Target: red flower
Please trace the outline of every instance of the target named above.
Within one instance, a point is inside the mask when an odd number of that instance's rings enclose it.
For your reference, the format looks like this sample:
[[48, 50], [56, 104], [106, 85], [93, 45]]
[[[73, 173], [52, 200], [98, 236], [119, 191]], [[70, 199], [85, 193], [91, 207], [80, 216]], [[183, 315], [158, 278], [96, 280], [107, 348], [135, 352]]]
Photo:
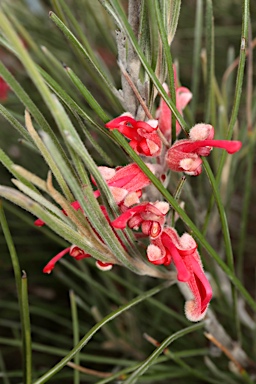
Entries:
[[129, 144], [133, 148], [135, 152], [141, 155], [149, 156], [153, 157], [158, 156], [161, 152], [162, 147], [162, 143], [160, 138], [157, 133], [158, 124], [157, 120], [150, 120], [147, 122], [141, 121], [137, 121], [129, 115], [124, 115], [121, 116], [112, 120], [106, 124], [106, 127], [110, 129], [116, 129], [126, 137], [131, 140]]
[[165, 216], [169, 209], [169, 204], [165, 202], [157, 202], [153, 203], [145, 202], [129, 209], [123, 213], [116, 219], [112, 222], [113, 228], [124, 229], [126, 225], [133, 229], [138, 229], [139, 226], [141, 226], [142, 231], [145, 235], [149, 236], [153, 239], [157, 238], [161, 234], [165, 219]]
[[[44, 268], [42, 272], [50, 274], [54, 268], [56, 263], [64, 256], [68, 253], [77, 260], [80, 260], [85, 258], [89, 258], [92, 256], [91, 255], [85, 252], [80, 248], [76, 245], [72, 245], [72, 246], [67, 248], [63, 250], [51, 259]], [[105, 263], [98, 260], [96, 262], [96, 266], [103, 271], [106, 271], [111, 269], [113, 265], [113, 264], [109, 263]]]
[[[140, 169], [137, 164], [133, 163], [128, 165], [124, 167], [119, 167], [115, 169], [107, 167], [102, 166], [98, 168], [110, 189], [116, 202], [120, 206], [129, 207], [135, 204], [139, 203], [139, 198], [141, 197], [143, 188], [150, 184], [150, 181], [146, 175]], [[100, 191], [95, 191], [94, 195], [97, 197], [100, 195]], [[153, 168], [151, 165], [151, 171]], [[150, 167], [150, 165], [147, 166]]]
[[[72, 246], [65, 249], [60, 252], [51, 259], [44, 268], [42, 272], [50, 274], [54, 268], [56, 263], [64, 256], [68, 253], [74, 258], [77, 260], [81, 260], [82, 259], [91, 257], [91, 255], [87, 253], [82, 249], [76, 245], [72, 245]], [[106, 271], [111, 269], [113, 265], [112, 263], [105, 263], [101, 261], [97, 260], [96, 262], [96, 266], [103, 271]], [[107, 210], [104, 206], [100, 206], [101, 209], [103, 213], [110, 225], [111, 225], [111, 222], [108, 216]], [[83, 211], [78, 201], [74, 201], [71, 205], [75, 210], [79, 210]], [[45, 223], [40, 219], [38, 219], [33, 223], [37, 226], [43, 226]], [[94, 230], [100, 240], [102, 240], [98, 233]], [[115, 234], [117, 238], [120, 242], [123, 245], [121, 241], [117, 235]], [[67, 217], [67, 213], [63, 210], [62, 211]]]
[[0, 101], [5, 101], [7, 98], [9, 89], [10, 89], [9, 85], [6, 83], [2, 77], [0, 77]]
[[203, 124], [204, 123], [195, 125], [189, 132], [189, 139], [185, 139], [175, 142], [166, 154], [166, 161], [169, 168], [174, 171], [179, 172], [184, 172], [190, 175], [198, 176], [202, 171], [202, 160], [199, 156], [207, 156], [211, 153], [212, 147], [224, 148], [230, 155], [240, 150], [242, 144], [240, 141], [220, 140], [214, 140], [214, 129], [211, 125]]
[[179, 236], [174, 228], [165, 228], [160, 237], [152, 241], [152, 243], [148, 246], [147, 255], [150, 262], [157, 265], [161, 264], [168, 265], [173, 261], [177, 270], [177, 278], [180, 282], [186, 282], [193, 296], [193, 299], [186, 302], [185, 311], [187, 318], [192, 321], [199, 321], [204, 317], [209, 303], [212, 297], [212, 290], [210, 284], [205, 275], [202, 266], [200, 257], [197, 250], [197, 245], [194, 239], [188, 233], [184, 233], [180, 238]]
[[42, 272], [50, 274], [54, 268], [56, 263], [64, 256], [68, 253], [73, 257], [78, 260], [83, 259], [81, 258], [86, 258], [90, 257], [90, 255], [86, 253], [81, 249], [78, 247], [74, 245], [72, 246], [67, 248], [63, 250], [51, 259], [44, 268]]
[[91, 257], [91, 255], [85, 252], [81, 248], [76, 245], [72, 245], [69, 250], [69, 252], [70, 256], [71, 256], [77, 260], [81, 260], [82, 259]]

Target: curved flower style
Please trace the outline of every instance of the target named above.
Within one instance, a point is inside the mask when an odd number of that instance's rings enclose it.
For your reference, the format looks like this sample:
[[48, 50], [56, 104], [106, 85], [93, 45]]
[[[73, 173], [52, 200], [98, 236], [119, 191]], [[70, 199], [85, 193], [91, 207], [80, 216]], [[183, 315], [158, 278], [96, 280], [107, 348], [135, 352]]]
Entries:
[[111, 130], [116, 129], [126, 137], [131, 140], [129, 144], [134, 150], [138, 154], [153, 157], [160, 155], [162, 147], [162, 142], [156, 131], [158, 127], [158, 123], [157, 120], [148, 120], [147, 122], [141, 121], [137, 121], [128, 114], [125, 114], [108, 122], [105, 126]]
[[157, 238], [161, 234], [165, 220], [165, 216], [169, 209], [169, 204], [165, 202], [158, 202], [158, 201], [154, 203], [144, 202], [129, 209], [123, 213], [116, 219], [112, 223], [112, 227], [119, 229], [124, 229], [127, 225], [133, 229], [138, 229], [140, 225], [143, 233], [153, 239]]
[[[156, 117], [158, 118], [158, 122], [159, 128], [169, 142], [171, 137], [172, 125], [171, 118], [172, 120], [172, 113], [165, 101], [161, 98], [159, 106], [156, 113]], [[192, 98], [192, 94], [188, 88], [184, 87], [177, 87], [177, 80], [175, 82], [176, 94], [176, 107], [179, 113], [183, 116], [183, 111]], [[181, 127], [178, 121], [176, 121], [176, 135], [178, 136], [181, 130]], [[163, 86], [167, 94], [170, 96], [170, 92], [166, 83], [164, 83]], [[175, 79], [176, 80], [176, 70], [175, 72]]]
[[[150, 184], [150, 180], [140, 169], [137, 164], [133, 163], [123, 167], [118, 167], [115, 169], [103, 166], [98, 167], [98, 168], [109, 187], [117, 204], [121, 207], [123, 206], [126, 208], [139, 203], [139, 199], [142, 194], [142, 189]], [[97, 197], [100, 195], [100, 191], [95, 191], [94, 195]], [[153, 172], [153, 167], [148, 164], [147, 165]]]
[[157, 265], [161, 264], [168, 265], [173, 261], [177, 270], [177, 277], [179, 281], [187, 283], [188, 286], [193, 296], [193, 299], [186, 302], [185, 309], [186, 317], [191, 321], [200, 321], [205, 315], [209, 303], [212, 297], [212, 290], [209, 282], [205, 276], [195, 240], [187, 233], [185, 233], [180, 237], [174, 228], [168, 227], [163, 230], [162, 234], [149, 245], [147, 251], [148, 260], [152, 263]]
[[233, 154], [238, 151], [239, 151], [242, 145], [241, 141], [219, 140], [214, 140], [214, 129], [211, 125], [203, 124], [197, 124], [190, 130], [189, 139], [177, 140], [168, 151], [166, 155], [166, 161], [169, 168], [174, 171], [179, 172], [184, 172], [189, 175], [198, 176], [202, 171], [202, 160], [199, 156], [208, 156], [210, 153], [213, 147], [224, 148], [229, 154]]

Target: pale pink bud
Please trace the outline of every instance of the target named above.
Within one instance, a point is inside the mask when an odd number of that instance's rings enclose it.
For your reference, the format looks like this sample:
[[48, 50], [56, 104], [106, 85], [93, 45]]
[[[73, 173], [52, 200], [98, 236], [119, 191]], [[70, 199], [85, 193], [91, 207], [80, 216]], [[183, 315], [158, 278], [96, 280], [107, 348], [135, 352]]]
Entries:
[[160, 248], [159, 247], [152, 244], [150, 244], [147, 249], [147, 254], [148, 260], [152, 263], [156, 265], [159, 265], [164, 264], [165, 259], [165, 255], [163, 255]]

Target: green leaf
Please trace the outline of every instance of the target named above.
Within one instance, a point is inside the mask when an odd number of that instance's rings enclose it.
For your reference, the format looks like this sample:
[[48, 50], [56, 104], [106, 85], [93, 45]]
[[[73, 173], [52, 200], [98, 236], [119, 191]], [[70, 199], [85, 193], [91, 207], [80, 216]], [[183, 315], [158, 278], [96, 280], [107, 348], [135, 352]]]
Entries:
[[214, 92], [213, 88], [214, 84], [214, 34], [212, 1], [213, 0], [207, 0], [206, 3], [206, 46], [207, 64], [206, 87], [206, 95], [205, 118], [205, 122], [210, 123], [215, 127], [215, 119], [212, 117], [215, 115], [215, 111], [213, 107], [214, 99]]
[[95, 112], [105, 123], [109, 121], [111, 119], [96, 100], [95, 99], [87, 88], [77, 76], [70, 67], [65, 67], [65, 69], [68, 75], [77, 88], [81, 93], [90, 106]]
[[181, 0], [163, 0], [165, 6], [166, 4], [167, 8], [167, 23], [166, 28], [168, 36], [168, 41], [169, 45], [171, 44], [175, 35], [178, 23], [180, 12], [181, 4]]
[[86, 236], [80, 235], [77, 231], [73, 230], [70, 226], [66, 224], [61, 220], [49, 213], [37, 203], [32, 200], [23, 194], [14, 189], [7, 187], [0, 186], [0, 196], [10, 201], [31, 213], [38, 218], [38, 217], [42, 220], [56, 233], [61, 237], [67, 240], [71, 244], [75, 244], [86, 252], [94, 257], [98, 260], [105, 262], [111, 262], [113, 259], [113, 254], [109, 251], [103, 245], [100, 249], [100, 243], [94, 239], [96, 238], [88, 235]]
[[22, 182], [28, 187], [32, 190], [38, 193], [39, 193], [32, 183], [31, 182], [27, 180], [16, 171], [14, 167], [14, 164], [10, 158], [6, 155], [2, 149], [0, 149], [0, 161], [11, 174], [13, 174], [13, 176]]
[[196, 106], [197, 108], [198, 98], [198, 92], [200, 76], [200, 65], [201, 61], [200, 59], [202, 39], [202, 34], [203, 6], [203, 1], [201, 0], [197, 0], [196, 11], [196, 18], [194, 32], [194, 39], [193, 62], [193, 67], [191, 85], [191, 89], [193, 96], [191, 103], [191, 109], [195, 120]]
[[32, 384], [32, 353], [31, 336], [30, 321], [29, 306], [28, 299], [27, 276], [24, 270], [21, 279], [21, 294], [22, 312], [23, 334], [24, 359], [24, 383], [28, 384]]
[[36, 149], [34, 146], [33, 141], [27, 131], [13, 115], [10, 111], [8, 111], [1, 103], [0, 106], [0, 112], [5, 119], [24, 137], [32, 146]]
[[[76, 299], [75, 295], [73, 291], [70, 291], [70, 297], [71, 311], [73, 327], [73, 337], [74, 347], [78, 344], [79, 340], [79, 326]], [[74, 379], [73, 384], [79, 384], [80, 382], [80, 376], [79, 371], [75, 369], [74, 372]], [[80, 361], [79, 354], [76, 354], [75, 358], [74, 356], [74, 363], [77, 365], [81, 364], [80, 363]]]
[[93, 327], [91, 329], [69, 353], [58, 363], [52, 368], [44, 375], [33, 383], [36, 384], [42, 384], [46, 382], [51, 378], [58, 372], [63, 368], [64, 368], [69, 361], [83, 348], [87, 345], [90, 340], [98, 330], [99, 330], [106, 324], [124, 312], [136, 305], [166, 288], [171, 284], [169, 283], [164, 283], [138, 296], [132, 300], [128, 303], [120, 307], [105, 317]]
[[120, 22], [136, 52], [145, 70], [163, 99], [171, 110], [175, 117], [178, 121], [182, 128], [188, 133], [189, 129], [185, 121], [181, 115], [178, 111], [173, 101], [169, 98], [161, 84], [147, 61], [145, 56], [141, 50], [132, 30], [129, 24], [126, 16], [118, 1], [116, 0], [110, 0], [115, 10], [119, 17]]
[[177, 339], [186, 335], [190, 333], [198, 330], [204, 327], [204, 323], [199, 323], [183, 329], [177, 332], [166, 338], [156, 350], [147, 358], [131, 376], [126, 380], [125, 380], [124, 384], [133, 384], [137, 383], [138, 378], [144, 374], [155, 362], [158, 356], [173, 342]]
[[[63, 176], [60, 171], [58, 166], [55, 160], [54, 161], [54, 156], [52, 156], [38, 134], [35, 130], [32, 124], [31, 118], [28, 112], [26, 110], [25, 115], [27, 128], [32, 138], [39, 150], [42, 156], [44, 157], [45, 161], [49, 166], [64, 194], [71, 203], [74, 199], [67, 185]], [[57, 152], [58, 148], [56, 148]]]
[[107, 86], [103, 88], [108, 97], [114, 104], [119, 103], [118, 96], [118, 92], [115, 87], [111, 84], [106, 75], [98, 64], [87, 49], [80, 43], [74, 35], [57, 16], [57, 15], [50, 11], [49, 15], [51, 19], [57, 26], [65, 35], [74, 47], [75, 46], [85, 57], [85, 58], [89, 60], [96, 72], [99, 77], [103, 82], [103, 83]]

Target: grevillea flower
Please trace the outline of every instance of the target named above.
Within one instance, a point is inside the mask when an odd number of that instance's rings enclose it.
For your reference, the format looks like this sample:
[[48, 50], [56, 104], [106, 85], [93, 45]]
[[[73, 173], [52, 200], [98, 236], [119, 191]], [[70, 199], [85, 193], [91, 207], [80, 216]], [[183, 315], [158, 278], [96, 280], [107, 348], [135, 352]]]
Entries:
[[81, 249], [75, 245], [72, 245], [72, 246], [65, 249], [60, 252], [51, 259], [44, 268], [42, 272], [50, 274], [54, 268], [56, 263], [64, 256], [68, 253], [73, 257], [78, 260], [82, 260], [81, 259], [90, 257], [90, 255], [86, 253]]
[[157, 120], [148, 120], [147, 122], [141, 121], [137, 121], [129, 114], [125, 114], [121, 116], [112, 120], [106, 124], [106, 127], [112, 130], [116, 129], [126, 137], [131, 140], [129, 143], [136, 153], [141, 155], [153, 157], [158, 156], [161, 152], [162, 147], [162, 143], [160, 138], [157, 133], [158, 124]]
[[178, 172], [184, 172], [189, 175], [198, 176], [202, 171], [202, 160], [200, 156], [208, 156], [210, 153], [213, 147], [224, 148], [229, 154], [233, 154], [238, 151], [239, 151], [242, 145], [241, 141], [219, 140], [214, 140], [214, 129], [211, 125], [203, 124], [204, 123], [195, 125], [190, 131], [188, 139], [179, 140], [175, 142], [168, 151], [166, 155], [166, 163], [171, 170]]
[[179, 281], [187, 284], [193, 296], [193, 299], [186, 302], [185, 309], [186, 317], [191, 321], [199, 321], [204, 317], [209, 303], [212, 297], [212, 290], [209, 282], [205, 276], [195, 240], [187, 233], [185, 233], [180, 237], [174, 228], [169, 227], [164, 229], [161, 235], [156, 239], [151, 241], [151, 243], [148, 247], [147, 252], [148, 260], [152, 263], [157, 265], [161, 264], [168, 265], [173, 261], [177, 270], [177, 278]]
[[[115, 169], [103, 166], [98, 167], [98, 168], [109, 187], [117, 204], [120, 206], [129, 207], [135, 204], [139, 204], [139, 199], [142, 194], [142, 189], [150, 184], [150, 180], [148, 178], [134, 162], [124, 167], [118, 167]], [[97, 197], [100, 195], [100, 191], [95, 191], [94, 195]], [[153, 172], [153, 167], [148, 164], [147, 165]]]
[[112, 223], [112, 227], [119, 229], [124, 229], [127, 225], [133, 229], [138, 229], [141, 225], [141, 229], [144, 234], [151, 237], [153, 239], [157, 238], [161, 234], [165, 220], [165, 216], [169, 209], [169, 204], [165, 202], [158, 202], [152, 203], [148, 202], [144, 202], [140, 204], [127, 210], [123, 213], [116, 219]]
[[[76, 245], [73, 245], [67, 248], [66, 248], [53, 257], [47, 264], [44, 268], [42, 272], [50, 274], [54, 268], [56, 263], [64, 256], [69, 252], [69, 255], [77, 260], [80, 260], [85, 258], [89, 258], [92, 256], [88, 253], [87, 253], [82, 249]], [[106, 263], [96, 259], [96, 266], [103, 271], [107, 271], [111, 269], [113, 265], [112, 263]], [[101, 209], [109, 224], [112, 225], [110, 220], [106, 209], [104, 206], [100, 206]], [[74, 201], [71, 205], [75, 210], [79, 210], [83, 211], [78, 201]], [[37, 226], [41, 227], [46, 224], [40, 219], [38, 219], [33, 223]], [[94, 230], [99, 239], [102, 240], [98, 233]], [[122, 245], [123, 245], [116, 233], [115, 234], [116, 236]], [[67, 217], [67, 213], [63, 210], [62, 211]]]
[[10, 89], [9, 85], [6, 83], [2, 77], [0, 77], [0, 101], [5, 101], [7, 98], [9, 89]]
[[[89, 258], [92, 256], [91, 255], [85, 252], [80, 248], [76, 245], [72, 245], [72, 246], [65, 249], [60, 252], [50, 260], [47, 264], [43, 269], [43, 272], [46, 273], [50, 274], [59, 260], [68, 253], [71, 256], [77, 260], [80, 260], [85, 258]], [[100, 269], [104, 271], [110, 270], [112, 268], [113, 264], [109, 263], [105, 263], [98, 260], [96, 262], [96, 266]]]
[[[172, 128], [172, 123], [171, 121], [172, 117], [172, 113], [170, 109], [167, 105], [165, 101], [161, 98], [159, 106], [156, 113], [156, 117], [158, 118], [158, 122], [159, 128], [165, 136], [167, 140], [170, 140]], [[176, 108], [182, 116], [183, 111], [192, 98], [192, 94], [188, 88], [184, 87], [178, 87], [177, 82], [177, 78], [175, 66], [173, 66], [174, 72], [175, 87], [176, 99]], [[180, 124], [176, 120], [176, 135], [178, 136], [181, 130]], [[164, 83], [163, 86], [167, 94], [170, 96], [170, 92], [166, 83]]]

